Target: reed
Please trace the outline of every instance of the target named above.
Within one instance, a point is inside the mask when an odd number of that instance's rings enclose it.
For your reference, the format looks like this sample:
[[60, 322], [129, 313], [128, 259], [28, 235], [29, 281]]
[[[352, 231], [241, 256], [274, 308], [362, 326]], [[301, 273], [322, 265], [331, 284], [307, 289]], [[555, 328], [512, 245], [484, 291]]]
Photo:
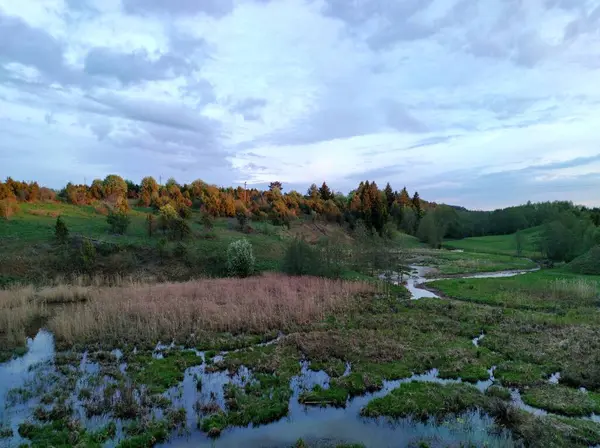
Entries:
[[182, 342], [193, 341], [195, 335], [218, 332], [243, 333], [261, 333], [301, 326], [324, 318], [328, 313], [341, 312], [354, 306], [353, 298], [359, 294], [373, 292], [374, 286], [368, 283], [339, 281], [313, 277], [293, 277], [277, 274], [266, 274], [262, 276], [243, 279], [205, 279], [179, 283], [143, 284], [132, 284], [125, 286], [96, 288], [87, 290], [87, 301], [81, 305], [60, 310], [48, 323], [58, 342], [67, 346], [79, 343], [100, 343], [108, 345], [178, 340]]

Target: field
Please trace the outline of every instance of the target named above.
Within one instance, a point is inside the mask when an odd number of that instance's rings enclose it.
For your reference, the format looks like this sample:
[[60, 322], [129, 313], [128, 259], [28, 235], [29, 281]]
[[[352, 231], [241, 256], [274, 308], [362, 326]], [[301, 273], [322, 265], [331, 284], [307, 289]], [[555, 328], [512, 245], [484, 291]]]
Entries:
[[[497, 254], [508, 255], [513, 256], [517, 255], [515, 233], [508, 235], [503, 235], [467, 238], [460, 240], [449, 240], [444, 243], [444, 247], [451, 249], [455, 249], [473, 252]], [[541, 256], [537, 242], [540, 236], [540, 227], [534, 227], [522, 231], [523, 239], [522, 256], [530, 258], [540, 258]]]
[[[341, 228], [318, 222], [296, 222], [289, 230], [258, 222], [249, 234], [238, 231], [234, 220], [217, 220], [212, 230], [203, 228], [196, 214], [191, 219], [194, 234], [186, 243], [168, 242], [168, 254], [160, 256], [160, 235], [150, 238], [145, 231], [146, 210], [135, 209], [127, 236], [109, 235], [104, 216], [92, 208], [48, 205], [24, 206], [12, 221], [0, 223], [0, 236], [8, 266], [2, 263], [2, 276], [19, 278], [0, 291], [0, 405], [0, 444], [42, 446], [144, 447], [155, 446], [356, 446], [479, 446], [584, 447], [600, 444], [600, 423], [588, 418], [600, 414], [600, 277], [578, 275], [555, 268], [505, 278], [459, 278], [465, 274], [535, 268], [535, 263], [508, 252], [485, 250], [502, 244], [480, 244], [484, 251], [455, 252], [426, 249], [412, 237], [398, 235], [368, 253], [354, 252], [359, 244]], [[53, 224], [59, 211], [72, 233], [118, 245], [118, 254], [133, 253], [132, 275], [107, 276], [104, 267], [115, 260], [115, 253], [99, 255], [92, 271], [70, 278], [36, 277], [35, 256], [42, 274], [60, 248], [52, 240]], [[327, 238], [352, 255], [339, 278], [285, 275], [279, 271], [290, 240], [299, 235], [315, 244]], [[434, 269], [434, 275], [453, 277], [426, 283], [442, 297], [412, 300], [407, 288], [377, 280], [382, 271], [417, 263]], [[247, 278], [224, 277], [223, 272], [206, 266], [222, 263], [229, 243], [244, 236], [253, 243], [259, 271]]]

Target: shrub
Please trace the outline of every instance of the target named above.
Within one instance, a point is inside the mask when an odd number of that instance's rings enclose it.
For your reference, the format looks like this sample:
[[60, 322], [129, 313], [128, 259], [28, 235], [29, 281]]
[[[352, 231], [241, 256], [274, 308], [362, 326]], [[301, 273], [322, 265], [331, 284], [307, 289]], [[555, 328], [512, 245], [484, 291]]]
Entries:
[[110, 227], [111, 233], [121, 234], [125, 233], [130, 223], [130, 218], [126, 213], [120, 212], [110, 212], [107, 217], [107, 221]]
[[246, 213], [242, 212], [238, 212], [236, 213], [236, 217], [239, 227], [239, 229], [243, 231], [246, 229], [248, 222], [248, 217]]
[[148, 237], [150, 237], [151, 238], [153, 233], [154, 227], [154, 215], [152, 214], [148, 214], [146, 218], [146, 224]]
[[67, 227], [64, 221], [61, 216], [59, 216], [56, 221], [55, 228], [55, 236], [57, 240], [61, 243], [65, 243], [67, 241], [69, 232]]
[[189, 226], [188, 222], [180, 218], [177, 218], [170, 221], [169, 225], [170, 237], [172, 239], [181, 241], [189, 237], [192, 233], [191, 227]]
[[191, 208], [184, 205], [183, 205], [178, 208], [178, 213], [181, 219], [190, 219], [192, 216], [192, 212]]
[[290, 275], [314, 275], [319, 269], [320, 264], [319, 255], [316, 249], [311, 246], [304, 240], [296, 237], [288, 246], [285, 253], [282, 268], [284, 272]]
[[213, 229], [214, 225], [214, 219], [209, 213], [205, 212], [201, 215], [200, 224], [204, 227], [206, 231], [209, 231]]
[[87, 271], [91, 271], [96, 260], [96, 249], [93, 243], [89, 240], [85, 239], [82, 243], [80, 250], [80, 259], [83, 270]]
[[252, 274], [254, 270], [255, 258], [253, 252], [251, 243], [247, 239], [242, 239], [233, 242], [229, 245], [227, 253], [227, 261], [229, 274], [233, 276], [246, 277]]
[[0, 200], [0, 217], [1, 217], [7, 220], [14, 214], [19, 211], [19, 207], [17, 203], [8, 199], [3, 199], [5, 200]]

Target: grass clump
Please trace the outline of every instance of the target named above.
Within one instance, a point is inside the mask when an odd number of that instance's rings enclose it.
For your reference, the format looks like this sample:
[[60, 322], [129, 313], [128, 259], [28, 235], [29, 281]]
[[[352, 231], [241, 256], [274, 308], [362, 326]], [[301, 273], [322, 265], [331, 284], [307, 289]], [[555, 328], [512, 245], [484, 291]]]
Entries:
[[193, 366], [202, 364], [202, 358], [194, 352], [188, 351], [171, 351], [165, 353], [163, 359], [155, 359], [150, 354], [140, 355], [135, 355], [128, 367], [131, 372], [132, 379], [137, 383], [147, 386], [149, 392], [153, 394], [161, 393], [178, 384], [184, 379], [184, 373], [186, 369]]
[[344, 388], [333, 385], [327, 388], [325, 388], [319, 385], [315, 385], [311, 391], [306, 391], [301, 393], [298, 400], [302, 404], [314, 406], [324, 406], [345, 407], [348, 397], [348, 391]]
[[368, 417], [388, 416], [394, 418], [412, 417], [426, 421], [430, 417], [442, 418], [447, 415], [460, 413], [484, 405], [484, 397], [481, 392], [472, 386], [464, 384], [450, 384], [444, 385], [437, 383], [412, 382], [402, 384], [384, 397], [375, 399], [368, 403], [361, 411], [361, 415]]
[[319, 361], [311, 361], [309, 365], [309, 369], [316, 372], [323, 371], [331, 377], [340, 377], [345, 373], [346, 369], [346, 364], [344, 361], [337, 359], [329, 359], [331, 360]]
[[289, 385], [289, 377], [267, 374], [256, 374], [254, 378], [249, 381], [243, 386], [228, 384], [224, 388], [227, 412], [214, 409], [212, 414], [199, 419], [198, 426], [210, 437], [218, 437], [223, 430], [229, 426], [245, 427], [251, 424], [255, 426], [267, 424], [285, 417], [289, 410], [289, 401], [292, 395]]
[[488, 388], [485, 393], [488, 396], [498, 398], [502, 400], [510, 400], [511, 398], [511, 391], [503, 387], [495, 385], [493, 385]]
[[521, 389], [530, 386], [543, 383], [547, 374], [546, 369], [540, 366], [519, 361], [509, 361], [499, 364], [494, 373], [495, 378], [502, 383], [502, 385], [509, 387], [515, 387]]
[[568, 416], [582, 416], [589, 415], [593, 413], [600, 413], [600, 394], [588, 393], [579, 390], [557, 385], [549, 384], [528, 389], [522, 396], [523, 401], [528, 405], [555, 413], [562, 414]]
[[157, 420], [150, 420], [152, 421], [144, 422], [136, 421], [123, 429], [127, 437], [118, 444], [116, 448], [142, 448], [155, 446], [157, 444], [166, 441], [169, 436], [169, 426], [165, 421]]

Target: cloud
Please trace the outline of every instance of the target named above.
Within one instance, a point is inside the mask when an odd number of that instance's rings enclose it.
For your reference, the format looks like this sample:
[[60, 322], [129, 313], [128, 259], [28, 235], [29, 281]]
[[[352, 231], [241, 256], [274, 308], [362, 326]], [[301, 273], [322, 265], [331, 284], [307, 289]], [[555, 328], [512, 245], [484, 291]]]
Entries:
[[70, 83], [74, 81], [75, 75], [66, 62], [64, 56], [65, 49], [63, 43], [58, 40], [44, 30], [31, 26], [21, 19], [3, 14], [0, 8], [0, 63], [17, 63], [29, 67], [35, 68], [43, 78], [50, 82]]
[[88, 75], [116, 78], [124, 85], [136, 83], [147, 80], [158, 80], [172, 78], [188, 72], [192, 67], [183, 59], [171, 54], [163, 54], [156, 58], [152, 59], [146, 50], [142, 49], [131, 53], [124, 53], [108, 48], [94, 48], [88, 52], [85, 61], [84, 70]]
[[[14, 177], [35, 178], [58, 188], [71, 179], [102, 177], [111, 171], [136, 180], [146, 175], [174, 177], [184, 183], [199, 177], [223, 185], [246, 181], [259, 186], [277, 179], [302, 191], [313, 182], [327, 181], [336, 190], [349, 191], [366, 178], [398, 189], [405, 185], [430, 200], [486, 208], [533, 199], [566, 198], [594, 202], [590, 189], [600, 172], [597, 143], [600, 96], [597, 71], [600, 66], [600, 7], [595, 1], [549, 0], [486, 2], [482, 0], [200, 0], [98, 0], [0, 1], [0, 156], [2, 167]], [[53, 164], [43, 163], [51, 153]]]
[[231, 108], [231, 112], [241, 114], [245, 120], [250, 121], [255, 121], [260, 119], [260, 114], [259, 110], [266, 106], [267, 102], [264, 98], [247, 98], [236, 102]]
[[161, 0], [123, 0], [123, 5], [126, 12], [134, 14], [147, 14], [145, 13], [176, 15], [182, 15], [187, 16], [202, 13], [212, 16], [219, 17], [229, 13], [233, 10], [233, 0], [171, 0], [167, 1]]

